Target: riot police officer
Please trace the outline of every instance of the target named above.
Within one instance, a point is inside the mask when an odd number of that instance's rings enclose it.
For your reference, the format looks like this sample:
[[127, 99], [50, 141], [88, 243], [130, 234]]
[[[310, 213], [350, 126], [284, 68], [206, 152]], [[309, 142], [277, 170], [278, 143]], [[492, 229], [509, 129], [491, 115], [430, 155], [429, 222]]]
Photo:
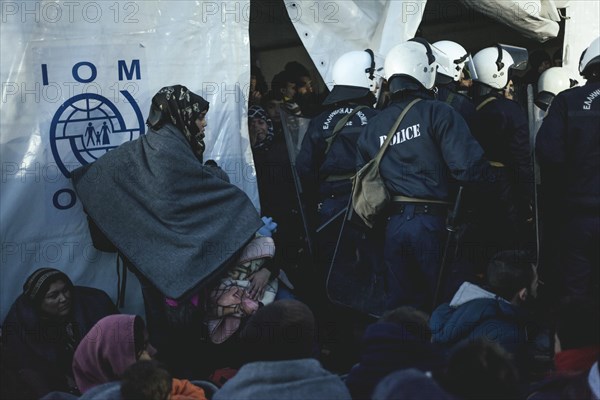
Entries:
[[420, 99], [407, 113], [395, 134], [397, 139], [391, 142], [380, 163], [380, 173], [393, 200], [386, 225], [384, 257], [385, 261], [387, 294], [386, 308], [391, 309], [401, 305], [410, 305], [427, 310], [431, 305], [441, 261], [440, 246], [445, 229], [444, 223], [448, 204], [448, 180], [450, 175], [459, 181], [472, 182], [481, 180], [488, 164], [483, 155], [483, 150], [472, 136], [464, 119], [449, 105], [436, 100], [431, 90], [434, 85], [437, 66], [436, 57], [429, 43], [421, 39], [414, 39], [391, 48], [385, 60], [385, 73], [392, 95], [392, 102], [365, 127], [358, 141], [358, 167], [362, 166], [375, 157], [386, 136], [406, 106], [415, 99]]
[[600, 221], [600, 38], [595, 39], [582, 55], [579, 67], [580, 74], [587, 80], [585, 85], [563, 91], [554, 98], [536, 138], [536, 155], [541, 169], [542, 187], [553, 186], [555, 209], [560, 209], [561, 213], [550, 218], [557, 218], [564, 215], [564, 220], [556, 224], [560, 238], [563, 294], [573, 296], [598, 296], [598, 278], [599, 254], [598, 249]]
[[568, 73], [565, 68], [559, 67], [553, 67], [544, 71], [540, 76], [537, 83], [537, 93], [534, 101], [536, 106], [546, 112], [552, 101], [557, 94], [571, 87], [576, 81], [571, 80]]
[[[296, 160], [296, 167], [305, 192], [315, 194], [311, 196], [319, 206], [313, 203], [313, 208], [318, 208], [317, 227], [322, 226], [339, 214], [338, 223], [343, 219], [340, 212], [347, 207], [351, 190], [351, 177], [356, 173], [356, 142], [361, 131], [378, 112], [372, 108], [376, 100], [373, 92], [376, 83], [374, 54], [371, 50], [346, 52], [335, 62], [332, 72], [334, 87], [323, 103], [328, 109], [312, 119], [303, 140], [301, 148]], [[321, 250], [331, 255], [339, 230], [334, 233], [329, 230], [329, 245], [322, 243]]]
[[497, 251], [516, 248], [530, 249], [534, 242], [531, 206], [533, 202], [533, 193], [534, 183], [529, 128], [526, 115], [518, 103], [505, 97], [504, 90], [511, 82], [512, 70], [526, 68], [527, 49], [501, 45], [481, 49], [472, 59], [477, 75], [474, 81], [476, 113], [472, 126], [472, 133], [481, 145], [494, 170], [496, 180], [487, 194], [489, 195], [480, 199], [478, 225], [481, 230], [478, 237], [487, 249], [481, 255], [483, 264]]
[[434, 42], [433, 46], [444, 53], [447, 58], [447, 62], [441, 63], [437, 71], [436, 79], [437, 95], [437, 99], [450, 105], [463, 117], [469, 125], [475, 113], [475, 107], [470, 99], [459, 91], [460, 80], [464, 78], [464, 72], [467, 61], [470, 61], [470, 54], [459, 44], [455, 42], [446, 40]]
[[[548, 182], [542, 186], [540, 172], [539, 163], [534, 156], [536, 183], [536, 202], [538, 215], [539, 253], [538, 273], [544, 284], [540, 294], [541, 300], [548, 300], [552, 305], [557, 299], [557, 291], [560, 284], [560, 271], [561, 267], [560, 258], [560, 237], [559, 232], [561, 228], [560, 217], [563, 213], [560, 204], [555, 200], [564, 194], [558, 185], [553, 185]], [[553, 67], [544, 71], [540, 76], [537, 83], [537, 93], [534, 100], [535, 107], [532, 113], [534, 120], [529, 122], [535, 126], [530, 133], [536, 136], [550, 105], [557, 94], [569, 88], [577, 82], [571, 79], [566, 69], [562, 67]]]

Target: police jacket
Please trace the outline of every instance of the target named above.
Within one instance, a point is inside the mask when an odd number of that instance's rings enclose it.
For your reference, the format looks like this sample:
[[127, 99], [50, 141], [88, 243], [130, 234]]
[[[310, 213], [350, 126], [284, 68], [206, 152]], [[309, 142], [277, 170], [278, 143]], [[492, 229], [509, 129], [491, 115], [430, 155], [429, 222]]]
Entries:
[[426, 92], [411, 92], [405, 94], [400, 98], [393, 99], [391, 104], [377, 115], [363, 131], [358, 141], [358, 167], [361, 167], [376, 155], [390, 130], [404, 108], [416, 97], [423, 98], [406, 115], [385, 153], [380, 163], [380, 173], [391, 195], [400, 195], [424, 199], [447, 200], [449, 179], [449, 175], [462, 182], [478, 182], [483, 180], [489, 164], [484, 158], [482, 148], [472, 136], [464, 119], [449, 105], [436, 100]]
[[[571, 204], [585, 207], [596, 208], [600, 205], [600, 82], [589, 82], [585, 85], [561, 92], [555, 97], [539, 130], [536, 139], [536, 155], [542, 171], [544, 181], [559, 181], [562, 186], [566, 201]], [[553, 176], [546, 174], [551, 172]]]
[[[532, 155], [530, 143], [528, 122], [525, 114], [517, 102], [505, 98], [501, 93], [492, 92], [475, 100], [476, 107], [482, 106], [476, 113], [471, 126], [473, 135], [481, 145], [485, 152], [486, 158], [491, 161], [503, 164], [513, 178], [513, 186], [521, 198], [530, 201], [533, 196], [533, 180]], [[482, 105], [483, 101], [488, 103]]]
[[452, 83], [451, 84], [438, 87], [437, 99], [448, 104], [458, 112], [465, 120], [470, 127], [476, 111], [471, 99], [460, 93], [456, 89], [456, 84]]
[[303, 185], [318, 186], [321, 195], [340, 193], [349, 193], [351, 189], [350, 176], [356, 173], [356, 142], [362, 130], [379, 111], [369, 108], [358, 111], [338, 133], [326, 155], [327, 144], [326, 139], [332, 136], [333, 131], [339, 120], [351, 112], [359, 104], [352, 102], [338, 103], [332, 108], [315, 117], [310, 122], [299, 153], [296, 159], [296, 168]]

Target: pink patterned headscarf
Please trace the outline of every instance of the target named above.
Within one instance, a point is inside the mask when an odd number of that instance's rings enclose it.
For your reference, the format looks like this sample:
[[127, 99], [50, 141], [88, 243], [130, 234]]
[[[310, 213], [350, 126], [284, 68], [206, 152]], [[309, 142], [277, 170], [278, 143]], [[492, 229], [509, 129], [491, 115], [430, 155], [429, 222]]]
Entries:
[[108, 316], [97, 322], [80, 343], [75, 352], [73, 360], [73, 373], [79, 390], [84, 393], [95, 386], [120, 379], [126, 369], [137, 361], [134, 326], [135, 321], [138, 316], [117, 314]]

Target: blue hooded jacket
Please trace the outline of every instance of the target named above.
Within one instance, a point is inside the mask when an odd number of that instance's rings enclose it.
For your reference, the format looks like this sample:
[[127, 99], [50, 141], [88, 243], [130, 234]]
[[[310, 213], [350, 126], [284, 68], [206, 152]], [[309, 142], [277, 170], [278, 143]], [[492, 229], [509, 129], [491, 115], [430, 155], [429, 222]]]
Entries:
[[526, 322], [521, 309], [502, 298], [475, 285], [465, 282], [459, 289], [450, 303], [441, 304], [432, 314], [429, 322], [432, 332], [432, 341], [443, 345], [451, 349], [472, 341], [482, 338], [500, 344], [506, 350], [516, 356], [520, 356], [527, 341]]

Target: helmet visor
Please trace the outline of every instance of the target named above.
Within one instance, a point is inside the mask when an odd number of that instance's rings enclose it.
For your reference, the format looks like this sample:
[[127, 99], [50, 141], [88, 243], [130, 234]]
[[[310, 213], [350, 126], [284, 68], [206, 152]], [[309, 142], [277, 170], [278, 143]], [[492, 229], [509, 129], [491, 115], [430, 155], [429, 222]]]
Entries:
[[503, 44], [499, 44], [498, 46], [509, 53], [513, 60], [513, 64], [509, 68], [516, 70], [523, 71], [527, 69], [528, 63], [528, 56], [529, 58], [528, 52], [526, 48], [508, 45]]
[[465, 65], [463, 69], [464, 78], [466, 79], [477, 80], [478, 78], [477, 70], [473, 61], [472, 55], [468, 54], [467, 57], [468, 57], [465, 62]]
[[441, 67], [445, 69], [449, 69], [449, 67], [452, 63], [452, 61], [448, 55], [443, 51], [434, 45], [430, 44], [431, 49], [434, 57], [435, 57], [436, 70], [440, 68]]

